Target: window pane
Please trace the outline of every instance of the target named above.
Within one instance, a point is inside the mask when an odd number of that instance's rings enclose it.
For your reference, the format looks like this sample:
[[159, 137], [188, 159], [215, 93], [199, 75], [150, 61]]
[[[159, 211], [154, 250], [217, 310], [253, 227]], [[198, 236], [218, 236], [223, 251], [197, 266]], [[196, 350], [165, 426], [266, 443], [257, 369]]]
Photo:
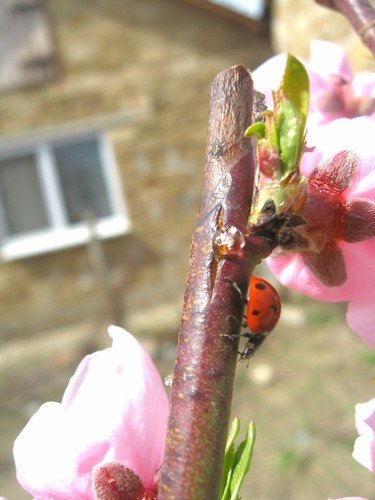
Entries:
[[108, 194], [104, 179], [102, 167], [99, 154], [98, 145], [96, 140], [87, 140], [74, 144], [54, 147], [54, 153], [69, 221], [71, 223], [75, 223], [81, 221], [85, 218], [85, 214], [99, 218], [105, 217], [112, 214], [109, 202]]
[[0, 160], [0, 197], [5, 219], [5, 230], [8, 235], [14, 235], [41, 229], [45, 228], [49, 226], [36, 167], [35, 157], [32, 155], [26, 155], [21, 157], [8, 159], [4, 160]]

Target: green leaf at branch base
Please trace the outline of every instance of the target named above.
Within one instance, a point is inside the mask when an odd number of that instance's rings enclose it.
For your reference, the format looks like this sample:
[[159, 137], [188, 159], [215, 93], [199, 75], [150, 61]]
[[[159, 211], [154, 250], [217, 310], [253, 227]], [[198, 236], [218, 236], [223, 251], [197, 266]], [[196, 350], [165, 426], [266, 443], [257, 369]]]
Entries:
[[255, 136], [258, 138], [264, 138], [265, 136], [265, 123], [263, 122], [256, 122], [251, 125], [245, 130], [244, 135], [246, 137], [250, 137]]
[[234, 441], [238, 434], [240, 429], [240, 423], [238, 418], [234, 418], [228, 437], [225, 453], [223, 474], [221, 488], [220, 500], [238, 500], [240, 489], [249, 470], [255, 442], [255, 426], [253, 422], [249, 424], [246, 437], [238, 446], [236, 450], [234, 446]]

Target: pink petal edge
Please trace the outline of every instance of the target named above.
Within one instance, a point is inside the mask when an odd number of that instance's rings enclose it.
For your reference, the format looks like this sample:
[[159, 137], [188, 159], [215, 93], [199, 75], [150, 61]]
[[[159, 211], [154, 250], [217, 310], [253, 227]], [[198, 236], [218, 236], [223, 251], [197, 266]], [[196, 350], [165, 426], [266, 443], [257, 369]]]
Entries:
[[356, 425], [359, 435], [355, 442], [353, 453], [353, 458], [370, 471], [375, 473], [375, 398], [374, 398], [366, 402], [357, 404], [355, 408], [355, 415]]
[[37, 498], [45, 500], [51, 498], [55, 500], [76, 498], [93, 499], [91, 480], [92, 470], [97, 464], [118, 461], [138, 474], [146, 488], [152, 486], [155, 473], [162, 460], [168, 414], [168, 401], [162, 381], [149, 356], [131, 334], [120, 328], [111, 326], [108, 333], [113, 339], [112, 347], [87, 356], [83, 359], [69, 383], [61, 403], [46, 403], [36, 412], [15, 441], [14, 452], [18, 480], [23, 487]]
[[375, 349], [375, 331], [374, 327], [375, 323], [375, 319], [374, 300], [366, 302], [360, 301], [351, 301], [349, 304], [346, 319], [349, 326], [353, 331], [357, 333], [370, 348]]
[[333, 74], [343, 77], [346, 81], [351, 82], [353, 77], [351, 69], [345, 52], [343, 48], [337, 44], [332, 42], [320, 40], [314, 40], [310, 42], [310, 51], [309, 68], [316, 72], [316, 73], [326, 77]]

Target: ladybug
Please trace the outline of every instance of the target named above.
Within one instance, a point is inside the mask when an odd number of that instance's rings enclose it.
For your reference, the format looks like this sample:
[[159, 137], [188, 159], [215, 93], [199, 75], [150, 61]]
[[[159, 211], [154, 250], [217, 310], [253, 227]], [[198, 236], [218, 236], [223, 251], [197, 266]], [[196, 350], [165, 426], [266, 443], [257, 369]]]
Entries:
[[250, 278], [246, 303], [246, 312], [243, 326], [247, 327], [250, 331], [242, 335], [247, 339], [247, 341], [243, 351], [239, 353], [241, 361], [249, 359], [263, 342], [267, 336], [275, 327], [279, 319], [281, 311], [281, 301], [278, 293], [272, 285], [265, 280], [254, 276]]

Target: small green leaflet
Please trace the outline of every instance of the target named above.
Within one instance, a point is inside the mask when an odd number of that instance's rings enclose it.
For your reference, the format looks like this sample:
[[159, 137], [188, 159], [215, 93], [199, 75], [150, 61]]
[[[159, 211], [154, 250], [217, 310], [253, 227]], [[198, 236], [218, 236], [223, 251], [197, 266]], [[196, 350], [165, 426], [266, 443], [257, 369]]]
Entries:
[[265, 136], [265, 123], [263, 122], [255, 122], [248, 127], [245, 132], [244, 135], [246, 137], [256, 136], [258, 138], [264, 138]]
[[234, 441], [238, 434], [240, 429], [240, 423], [238, 418], [234, 418], [228, 437], [225, 451], [224, 462], [224, 467], [222, 479], [220, 500], [239, 500], [239, 492], [243, 482], [249, 470], [255, 442], [255, 426], [253, 422], [249, 424], [246, 437], [238, 446], [236, 450], [234, 446]]
[[266, 148], [280, 158], [279, 168], [274, 168], [274, 176], [280, 180], [284, 179], [292, 172], [298, 169], [304, 146], [305, 136], [305, 129], [309, 104], [309, 80], [308, 75], [302, 63], [292, 55], [288, 54], [282, 81], [279, 89], [273, 92], [274, 110], [263, 112], [265, 121], [252, 123], [244, 133], [245, 137], [255, 136], [264, 142], [258, 142], [258, 149]]
[[303, 149], [305, 137], [305, 129], [308, 111], [309, 101], [309, 79], [305, 68], [301, 62], [293, 56], [288, 54], [287, 61], [281, 85], [279, 89], [274, 93], [275, 115], [275, 123], [279, 141], [279, 149], [281, 162], [282, 178], [297, 168], [298, 168]]
[[301, 116], [301, 126], [304, 131], [307, 119], [309, 104], [309, 78], [306, 70], [303, 64], [296, 58], [292, 55], [288, 54], [287, 61], [280, 90], [291, 102], [295, 107]]
[[234, 447], [234, 441], [238, 434], [240, 429], [240, 422], [237, 417], [233, 420], [228, 436], [225, 450], [224, 459], [224, 464], [222, 476], [221, 489], [221, 493], [220, 500], [226, 500], [231, 497], [229, 496], [230, 490], [230, 480], [232, 475], [234, 463], [235, 456]]
[[276, 128], [278, 135], [281, 166], [281, 176], [287, 175], [299, 165], [299, 158], [301, 151], [300, 135], [302, 119], [299, 113], [291, 101], [287, 100], [284, 100], [279, 110], [277, 117]]

